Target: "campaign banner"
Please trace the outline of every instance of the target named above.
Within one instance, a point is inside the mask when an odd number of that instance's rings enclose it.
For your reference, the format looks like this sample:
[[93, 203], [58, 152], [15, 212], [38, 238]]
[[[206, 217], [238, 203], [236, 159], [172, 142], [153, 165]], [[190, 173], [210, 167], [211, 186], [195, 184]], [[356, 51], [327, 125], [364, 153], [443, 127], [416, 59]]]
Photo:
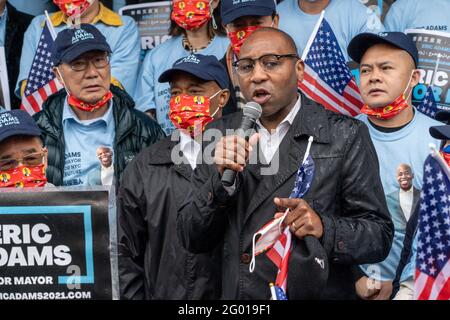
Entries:
[[126, 15], [132, 17], [136, 22], [138, 26], [141, 38], [141, 50], [150, 50], [172, 37], [168, 35], [170, 24], [171, 1], [161, 1], [159, 2], [155, 2], [124, 6], [119, 11], [119, 15]]
[[410, 29], [405, 32], [409, 35], [416, 44], [419, 54], [419, 61], [418, 68], [420, 72], [420, 77], [419, 84], [413, 89], [413, 103], [417, 105], [423, 100], [426, 94], [428, 86], [432, 86], [435, 100], [438, 110], [450, 110], [450, 93], [449, 89], [450, 61], [450, 33], [420, 29]]
[[45, 188], [38, 191], [29, 189], [0, 192], [0, 300], [93, 300], [118, 299], [118, 280], [116, 248], [117, 238], [115, 226], [116, 222], [113, 201], [114, 193], [103, 187], [76, 190], [65, 188]]

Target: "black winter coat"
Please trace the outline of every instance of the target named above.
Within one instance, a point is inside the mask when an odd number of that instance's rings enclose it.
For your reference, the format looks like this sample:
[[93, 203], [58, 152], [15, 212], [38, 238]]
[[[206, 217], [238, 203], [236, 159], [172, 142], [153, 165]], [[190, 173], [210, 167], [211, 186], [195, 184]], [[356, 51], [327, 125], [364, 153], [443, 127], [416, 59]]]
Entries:
[[171, 159], [171, 153], [178, 142], [171, 141], [171, 136], [144, 150], [126, 169], [118, 195], [118, 212], [119, 266], [121, 299], [219, 299], [221, 290], [220, 255], [220, 248], [216, 248], [213, 252], [202, 254], [196, 254], [190, 253], [184, 249], [178, 239], [176, 231], [176, 221], [177, 211], [183, 202], [189, 189], [192, 170], [189, 164], [174, 164]]
[[[230, 196], [224, 188], [215, 165], [200, 165], [192, 178], [194, 192], [188, 199], [179, 212], [177, 223], [180, 238], [187, 249], [193, 252], [205, 252], [224, 240], [223, 254], [222, 297], [226, 299], [266, 299], [270, 297], [269, 283], [275, 281], [277, 269], [264, 253], [257, 256], [255, 272], [249, 273], [249, 266], [252, 247], [252, 236], [275, 215], [276, 209], [273, 201], [274, 197], [288, 198], [294, 186], [296, 174], [305, 152], [309, 136], [314, 136], [314, 141], [310, 153], [315, 163], [315, 172], [311, 188], [304, 198], [321, 217], [324, 230], [321, 242], [328, 258], [329, 276], [319, 298], [326, 299], [356, 299], [353, 271], [356, 265], [383, 261], [390, 251], [393, 235], [393, 225], [388, 211], [380, 178], [377, 156], [366, 126], [358, 120], [331, 112], [302, 96], [301, 108], [274, 157], [280, 154], [279, 171], [274, 175], [261, 175], [261, 164], [249, 164], [238, 176], [235, 192]], [[301, 298], [316, 298], [314, 284], [296, 283], [288, 280], [287, 294], [294, 292]], [[226, 128], [235, 128], [239, 126], [242, 115], [239, 111], [210, 125], [224, 132]], [[302, 273], [302, 267], [292, 265], [300, 251], [294, 248], [290, 260], [290, 269], [296, 268]], [[319, 275], [312, 273], [303, 276], [312, 279]], [[300, 247], [296, 237], [293, 246]]]
[[7, 67], [9, 90], [10, 94], [11, 106], [12, 109], [18, 109], [20, 106], [20, 100], [14, 93], [14, 91], [19, 73], [20, 65], [20, 60], [22, 49], [24, 34], [32, 20], [33, 16], [20, 12], [7, 2], [6, 5], [8, 14], [7, 17], [5, 35], [5, 51]]
[[[115, 181], [119, 181], [127, 164], [144, 148], [163, 138], [165, 134], [157, 123], [147, 115], [134, 109], [134, 103], [132, 99], [126, 92], [115, 86], [111, 85], [111, 90], [113, 94], [113, 114], [115, 122], [114, 157], [114, 167]], [[59, 186], [63, 184], [65, 157], [65, 143], [62, 120], [63, 114], [63, 108], [66, 97], [66, 91], [63, 89], [47, 98], [43, 106], [43, 110], [32, 116], [42, 131], [42, 137], [45, 145], [48, 149], [48, 167], [46, 173], [48, 181], [54, 185]]]

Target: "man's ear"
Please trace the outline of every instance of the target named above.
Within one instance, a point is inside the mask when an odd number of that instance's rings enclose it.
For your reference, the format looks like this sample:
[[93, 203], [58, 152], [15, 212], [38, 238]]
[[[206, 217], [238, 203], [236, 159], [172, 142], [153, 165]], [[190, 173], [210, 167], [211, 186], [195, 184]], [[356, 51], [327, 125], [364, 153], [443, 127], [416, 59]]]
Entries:
[[273, 28], [274, 28], [278, 29], [279, 23], [279, 15], [277, 14], [275, 14], [275, 16], [273, 20]]
[[295, 68], [297, 76], [297, 78], [298, 82], [299, 82], [303, 81], [304, 75], [304, 67], [305, 69], [304, 63], [300, 58], [296, 63]]
[[59, 69], [55, 66], [52, 69], [52, 70], [54, 74], [57, 78], [61, 84], [65, 84], [64, 83], [61, 76]]
[[419, 83], [420, 79], [420, 73], [419, 69], [414, 69], [414, 71], [412, 73], [410, 87], [413, 88]]
[[228, 101], [230, 96], [230, 91], [227, 89], [223, 89], [219, 96], [219, 104], [218, 102], [219, 108], [224, 108]]
[[211, 4], [212, 9], [216, 9], [217, 8], [219, 4], [219, 0], [212, 0], [210, 6]]

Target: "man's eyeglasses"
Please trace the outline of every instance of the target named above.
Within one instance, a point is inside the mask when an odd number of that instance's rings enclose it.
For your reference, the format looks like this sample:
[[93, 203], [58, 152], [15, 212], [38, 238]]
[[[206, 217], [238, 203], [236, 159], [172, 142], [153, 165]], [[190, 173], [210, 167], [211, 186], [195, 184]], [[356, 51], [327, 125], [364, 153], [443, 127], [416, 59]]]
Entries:
[[276, 72], [280, 68], [283, 63], [280, 59], [287, 58], [291, 58], [300, 59], [297, 54], [289, 54], [281, 55], [271, 54], [267, 54], [255, 59], [247, 58], [241, 59], [236, 61], [232, 64], [240, 75], [247, 75], [253, 72], [257, 61], [258, 61], [261, 66], [265, 72]]
[[31, 167], [41, 165], [44, 161], [45, 152], [40, 152], [38, 153], [33, 153], [26, 156], [22, 158], [16, 158], [0, 159], [0, 171], [8, 170], [13, 169], [19, 167], [19, 163], [25, 166], [29, 166]]
[[94, 57], [90, 59], [78, 59], [74, 61], [69, 64], [72, 70], [77, 71], [83, 71], [87, 69], [89, 65], [89, 62], [93, 62], [91, 63], [97, 68], [103, 68], [107, 66], [109, 64], [110, 58], [108, 54], [104, 54], [106, 55], [99, 55]]

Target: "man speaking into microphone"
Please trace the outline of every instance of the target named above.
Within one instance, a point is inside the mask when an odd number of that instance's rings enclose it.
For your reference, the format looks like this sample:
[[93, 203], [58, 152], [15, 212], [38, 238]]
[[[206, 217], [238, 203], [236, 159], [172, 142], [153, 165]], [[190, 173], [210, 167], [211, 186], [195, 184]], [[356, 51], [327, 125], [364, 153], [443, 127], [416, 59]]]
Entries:
[[[289, 256], [286, 293], [289, 299], [351, 299], [356, 298], [353, 271], [358, 264], [382, 261], [390, 250], [393, 234], [393, 226], [388, 213], [379, 176], [378, 161], [366, 126], [360, 121], [328, 111], [298, 92], [297, 83], [303, 79], [304, 64], [299, 58], [294, 41], [285, 32], [272, 28], [263, 28], [254, 32], [242, 46], [238, 59], [234, 64], [245, 99], [261, 105], [262, 113], [255, 125], [257, 133], [248, 140], [237, 134], [225, 136], [218, 140], [213, 152], [214, 163], [198, 165], [193, 177], [191, 195], [179, 211], [177, 222], [180, 240], [187, 249], [196, 253], [208, 251], [223, 242], [222, 299], [269, 299], [272, 294], [268, 283], [275, 282], [278, 268], [266, 253], [256, 256], [254, 272], [250, 272], [253, 235], [280, 213], [289, 209], [284, 222], [292, 234], [292, 249]], [[316, 167], [309, 190], [302, 199], [289, 198], [296, 182], [296, 175], [311, 139], [309, 154]], [[242, 113], [234, 113], [208, 126], [224, 132], [241, 127]], [[226, 169], [238, 172], [232, 184], [221, 182]], [[256, 161], [248, 161], [259, 150]], [[266, 170], [268, 165], [278, 170]]]

